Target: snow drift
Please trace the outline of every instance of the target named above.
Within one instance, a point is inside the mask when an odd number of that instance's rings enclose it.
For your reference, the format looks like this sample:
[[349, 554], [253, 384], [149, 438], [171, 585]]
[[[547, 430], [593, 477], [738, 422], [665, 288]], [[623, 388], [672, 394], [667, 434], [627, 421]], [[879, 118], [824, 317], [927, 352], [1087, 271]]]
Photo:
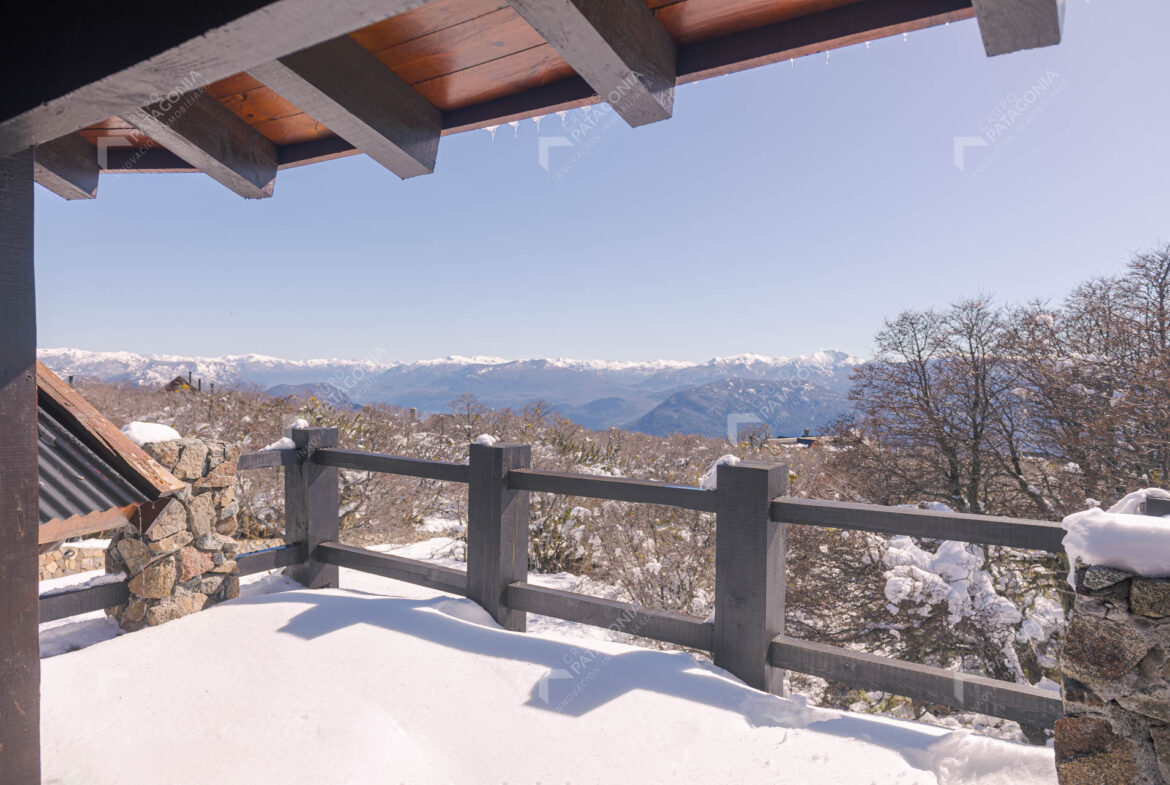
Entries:
[[[853, 783], [1050, 785], [1056, 781], [1052, 752], [904, 721], [809, 707], [799, 698], [784, 699], [753, 690], [721, 670], [686, 653], [643, 649], [610, 640], [612, 633], [533, 617], [529, 634], [504, 632], [474, 603], [397, 582], [342, 570], [342, 590], [293, 590], [232, 600], [202, 613], [43, 661], [43, 730], [45, 783], [123, 783], [130, 769], [136, 782], [200, 783], [521, 783]], [[269, 575], [264, 588], [288, 588], [289, 580]]]

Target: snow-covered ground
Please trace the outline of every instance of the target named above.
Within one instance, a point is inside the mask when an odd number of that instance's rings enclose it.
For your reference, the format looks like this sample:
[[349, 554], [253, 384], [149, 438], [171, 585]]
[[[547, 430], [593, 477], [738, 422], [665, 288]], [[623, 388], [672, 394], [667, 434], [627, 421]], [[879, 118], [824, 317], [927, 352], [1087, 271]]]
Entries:
[[[752, 690], [725, 672], [686, 653], [646, 650], [613, 640], [615, 633], [532, 616], [527, 635], [503, 631], [473, 602], [399, 582], [342, 569], [340, 590], [308, 591], [280, 575], [252, 576], [238, 599], [169, 624], [122, 636], [98, 614], [42, 626], [42, 646], [72, 652], [42, 660], [43, 762], [45, 783], [203, 782], [260, 783], [547, 783], [849, 783], [1050, 785], [1056, 781], [1052, 752], [907, 721], [808, 707], [801, 698], [785, 699]], [[436, 539], [392, 552], [442, 561], [451, 540]], [[584, 591], [594, 588], [570, 576], [537, 576], [539, 583]], [[52, 582], [59, 585], [93, 577], [81, 575]]]

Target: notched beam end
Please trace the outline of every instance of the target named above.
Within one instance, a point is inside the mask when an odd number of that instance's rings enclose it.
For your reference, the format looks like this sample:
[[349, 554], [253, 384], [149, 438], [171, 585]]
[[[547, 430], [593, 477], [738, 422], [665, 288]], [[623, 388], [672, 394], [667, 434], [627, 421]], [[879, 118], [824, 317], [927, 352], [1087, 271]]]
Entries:
[[667, 119], [671, 116], [677, 71], [677, 49], [671, 37], [641, 0], [509, 0], [510, 4], [630, 126], [635, 127]]
[[673, 111], [675, 85], [672, 76], [669, 83], [664, 79], [630, 72], [619, 84], [606, 99], [618, 114], [632, 127], [638, 127], [670, 119]]
[[200, 88], [172, 99], [168, 99], [123, 116], [127, 122], [176, 155], [241, 196], [254, 199], [271, 197], [273, 193], [278, 163], [278, 152], [275, 144], [255, 130], [244, 120]]
[[74, 133], [36, 146], [34, 154], [34, 174], [36, 182], [56, 194], [67, 200], [91, 199], [96, 197], [99, 175], [96, 149], [83, 138]]
[[1065, 0], [972, 0], [987, 56], [992, 57], [1024, 50], [1061, 44]]
[[352, 145], [403, 179], [431, 173], [434, 169], [442, 126], [442, 113], [376, 57], [347, 35], [250, 69], [253, 76]]

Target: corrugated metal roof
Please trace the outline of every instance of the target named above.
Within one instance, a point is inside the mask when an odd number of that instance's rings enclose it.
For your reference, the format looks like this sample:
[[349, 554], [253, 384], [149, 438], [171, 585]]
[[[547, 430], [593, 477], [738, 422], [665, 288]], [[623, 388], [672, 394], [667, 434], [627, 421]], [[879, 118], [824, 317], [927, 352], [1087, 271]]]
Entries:
[[147, 497], [71, 433], [43, 407], [38, 407], [39, 516], [41, 523], [147, 501]]

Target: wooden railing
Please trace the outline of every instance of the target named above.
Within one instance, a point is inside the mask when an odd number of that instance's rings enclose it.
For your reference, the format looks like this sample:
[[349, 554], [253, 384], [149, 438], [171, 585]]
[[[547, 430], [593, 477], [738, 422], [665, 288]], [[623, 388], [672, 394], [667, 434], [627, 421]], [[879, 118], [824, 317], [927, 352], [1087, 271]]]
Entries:
[[[1051, 522], [787, 498], [787, 468], [778, 464], [746, 463], [718, 467], [717, 491], [644, 480], [531, 470], [529, 446], [520, 444], [470, 445], [468, 463], [452, 463], [338, 449], [335, 429], [311, 428], [291, 431], [295, 448], [241, 455], [238, 470], [282, 468], [285, 476], [286, 546], [238, 556], [241, 576], [283, 566], [304, 586], [336, 587], [341, 566], [474, 599], [506, 629], [524, 632], [528, 612], [627, 632], [642, 637], [712, 653], [713, 661], [753, 687], [779, 693], [784, 669], [841, 682], [853, 688], [882, 691], [930, 703], [1015, 720], [1030, 726], [1049, 727], [1064, 714], [1060, 696], [1034, 687], [879, 656], [784, 636], [784, 606], [786, 526], [799, 524], [1022, 548], [1061, 554], [1063, 529]], [[715, 621], [527, 584], [529, 492], [540, 492], [666, 506], [716, 514]], [[341, 544], [339, 540], [338, 470], [342, 469], [387, 473], [468, 485], [467, 569], [460, 570]], [[41, 597], [41, 620], [46, 621], [127, 601], [125, 584], [115, 583]]]
[[[714, 661], [754, 687], [778, 692], [783, 669], [798, 671], [862, 689], [883, 691], [930, 703], [1012, 719], [1031, 726], [1050, 727], [1064, 713], [1060, 696], [1037, 688], [791, 638], [784, 635], [784, 570], [786, 525], [799, 524], [969, 542], [1063, 553], [1061, 526], [1051, 522], [786, 498], [787, 468], [777, 464], [744, 463], [718, 468], [717, 491], [651, 481], [531, 469], [529, 446], [520, 444], [472, 445], [466, 464], [337, 449], [336, 432], [329, 429], [304, 429], [291, 432], [296, 449], [243, 455], [240, 470], [282, 466], [285, 472], [287, 527], [290, 542], [307, 549], [302, 583], [336, 587], [336, 568], [346, 567], [470, 598], [482, 604], [505, 629], [524, 631], [528, 612], [628, 632], [642, 637], [710, 652]], [[716, 514], [716, 583], [714, 623], [686, 615], [527, 584], [527, 558], [530, 491], [673, 507]], [[341, 544], [338, 540], [337, 469], [381, 472], [469, 485], [467, 570], [460, 570]]]

